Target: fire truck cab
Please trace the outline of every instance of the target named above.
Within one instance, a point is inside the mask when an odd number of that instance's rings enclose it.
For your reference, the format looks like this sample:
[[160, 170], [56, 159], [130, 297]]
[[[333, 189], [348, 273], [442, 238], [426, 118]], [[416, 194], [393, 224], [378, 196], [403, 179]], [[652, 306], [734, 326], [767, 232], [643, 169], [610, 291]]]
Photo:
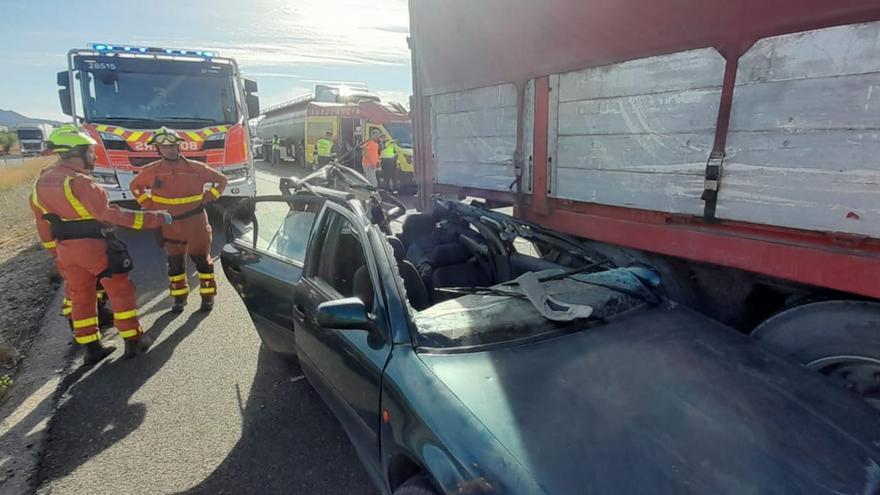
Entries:
[[143, 166], [158, 159], [159, 155], [149, 141], [156, 129], [166, 126], [179, 132], [184, 140], [181, 146], [183, 155], [216, 168], [229, 177], [229, 186], [223, 196], [231, 198], [253, 197], [256, 193], [255, 175], [247, 121], [260, 112], [256, 82], [243, 78], [235, 60], [218, 56], [217, 52], [101, 44], [91, 44], [88, 49], [74, 49], [68, 53], [68, 70], [58, 73], [59, 96], [62, 110], [97, 140], [95, 178], [107, 191], [112, 202], [134, 200], [129, 190], [129, 183]]

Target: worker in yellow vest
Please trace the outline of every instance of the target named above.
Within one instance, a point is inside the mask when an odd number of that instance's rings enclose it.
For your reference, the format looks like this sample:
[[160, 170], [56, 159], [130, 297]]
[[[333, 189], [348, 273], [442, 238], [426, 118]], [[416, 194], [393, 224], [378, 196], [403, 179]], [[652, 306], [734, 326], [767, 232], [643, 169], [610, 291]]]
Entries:
[[398, 165], [398, 157], [396, 147], [392, 139], [383, 138], [382, 149], [380, 153], [382, 176], [382, 186], [388, 190], [395, 192], [399, 189]]
[[336, 149], [335, 151], [336, 144], [333, 139], [333, 133], [329, 131], [325, 133], [325, 135], [317, 140], [316, 147], [317, 162], [318, 166], [323, 166], [329, 163], [336, 158]]
[[271, 165], [275, 165], [280, 162], [281, 148], [281, 143], [280, 139], [277, 134], [273, 136], [272, 142], [272, 146]]

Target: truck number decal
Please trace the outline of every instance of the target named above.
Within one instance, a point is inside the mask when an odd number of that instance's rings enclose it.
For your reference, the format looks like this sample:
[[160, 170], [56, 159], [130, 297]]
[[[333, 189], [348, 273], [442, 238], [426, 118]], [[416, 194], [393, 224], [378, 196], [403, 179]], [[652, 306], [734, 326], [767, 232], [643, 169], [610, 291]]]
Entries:
[[197, 151], [199, 148], [198, 143], [194, 141], [184, 141], [180, 142], [180, 149], [183, 151]]
[[117, 68], [115, 63], [106, 62], [102, 62], [86, 61], [87, 65], [88, 65], [88, 69], [95, 70], [116, 70]]
[[[130, 144], [135, 151], [143, 152], [141, 151], [151, 151], [154, 149], [152, 145], [142, 141], [136, 141]], [[198, 151], [199, 147], [197, 142], [193, 141], [183, 141], [179, 144], [181, 151]]]

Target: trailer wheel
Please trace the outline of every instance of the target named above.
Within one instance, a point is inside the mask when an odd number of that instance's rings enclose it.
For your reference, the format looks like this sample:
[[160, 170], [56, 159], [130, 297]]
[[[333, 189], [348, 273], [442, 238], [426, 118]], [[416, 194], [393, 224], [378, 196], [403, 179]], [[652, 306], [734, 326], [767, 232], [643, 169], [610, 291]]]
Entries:
[[790, 356], [808, 368], [822, 373], [840, 385], [862, 396], [876, 409], [880, 412], [880, 304], [863, 301], [823, 301], [799, 306], [779, 313], [760, 324], [753, 332], [753, 337], [770, 349], [778, 353]]

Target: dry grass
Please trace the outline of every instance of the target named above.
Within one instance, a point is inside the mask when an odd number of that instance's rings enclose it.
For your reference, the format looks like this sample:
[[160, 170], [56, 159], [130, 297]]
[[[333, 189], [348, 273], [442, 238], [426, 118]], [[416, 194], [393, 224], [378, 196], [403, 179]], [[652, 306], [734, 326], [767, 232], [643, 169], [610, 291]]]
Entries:
[[40, 171], [54, 161], [55, 157], [48, 156], [46, 157], [25, 158], [21, 164], [11, 164], [4, 166], [0, 163], [0, 191], [14, 188], [24, 183], [33, 181]]

